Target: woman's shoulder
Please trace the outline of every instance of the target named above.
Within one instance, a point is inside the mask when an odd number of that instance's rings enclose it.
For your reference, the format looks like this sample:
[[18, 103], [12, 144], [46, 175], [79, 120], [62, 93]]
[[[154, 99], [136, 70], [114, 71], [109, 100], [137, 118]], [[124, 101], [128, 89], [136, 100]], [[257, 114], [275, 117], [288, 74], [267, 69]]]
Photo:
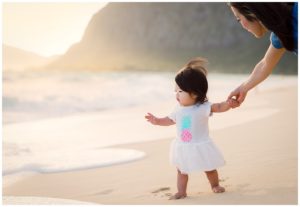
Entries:
[[[292, 31], [294, 41], [295, 49], [294, 47], [294, 51], [297, 55], [298, 51], [298, 2], [295, 2], [293, 5], [292, 9], [291, 7], [292, 19], [292, 25], [293, 33]], [[277, 49], [280, 49], [284, 47], [279, 37], [273, 32], [271, 32], [270, 37], [270, 41], [272, 45], [273, 46]]]
[[279, 49], [283, 48], [282, 44], [278, 36], [273, 32], [271, 32], [270, 37], [271, 44], [277, 49]]

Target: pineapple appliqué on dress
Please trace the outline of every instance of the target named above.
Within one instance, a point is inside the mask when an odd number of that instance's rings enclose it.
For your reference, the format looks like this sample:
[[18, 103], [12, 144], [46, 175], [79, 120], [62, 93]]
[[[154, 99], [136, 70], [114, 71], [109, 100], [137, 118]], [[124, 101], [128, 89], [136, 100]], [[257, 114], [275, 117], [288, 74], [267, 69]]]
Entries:
[[190, 129], [191, 131], [191, 117], [189, 116], [185, 116], [182, 118], [181, 127], [181, 140], [184, 142], [190, 142], [192, 139], [192, 135]]

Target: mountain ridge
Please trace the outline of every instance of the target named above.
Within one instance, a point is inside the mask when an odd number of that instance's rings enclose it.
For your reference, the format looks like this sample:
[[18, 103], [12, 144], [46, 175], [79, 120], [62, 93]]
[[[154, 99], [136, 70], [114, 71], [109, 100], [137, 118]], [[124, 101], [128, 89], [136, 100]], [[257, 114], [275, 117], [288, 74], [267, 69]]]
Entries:
[[[233, 15], [228, 7], [225, 3], [206, 3], [202, 2], [194, 3], [184, 3], [180, 2], [172, 3], [158, 3], [154, 2], [140, 3], [118, 3], [114, 2], [109, 4], [93, 16], [85, 31], [81, 41], [71, 46], [67, 52], [60, 58], [47, 66], [47, 69], [54, 70], [90, 70], [94, 71], [111, 70], [176, 70], [190, 59], [197, 56], [207, 57], [213, 70], [227, 72], [247, 72], [251, 71], [255, 64], [264, 54], [269, 44], [268, 36], [262, 39], [255, 39], [236, 22]], [[287, 70], [295, 73], [296, 58], [288, 56], [282, 62], [279, 66], [279, 71]]]
[[6, 44], [2, 44], [2, 48], [3, 56], [2, 55], [3, 61], [3, 70], [8, 70], [19, 71], [42, 67], [48, 64], [58, 58], [58, 56], [49, 57], [45, 57], [37, 54], [36, 53], [25, 50], [12, 46]]

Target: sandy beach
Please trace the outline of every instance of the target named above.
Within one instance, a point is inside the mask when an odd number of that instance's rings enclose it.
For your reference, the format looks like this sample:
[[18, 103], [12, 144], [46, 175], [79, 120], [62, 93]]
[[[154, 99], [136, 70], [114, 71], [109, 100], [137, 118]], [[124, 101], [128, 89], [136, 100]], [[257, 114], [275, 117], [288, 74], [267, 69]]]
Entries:
[[[226, 192], [222, 194], [213, 194], [204, 173], [195, 173], [190, 175], [187, 198], [180, 200], [168, 200], [169, 196], [176, 191], [176, 169], [169, 164], [169, 147], [172, 137], [165, 137], [165, 139], [114, 146], [116, 148], [125, 148], [145, 152], [146, 156], [142, 159], [127, 163], [99, 168], [66, 172], [38, 174], [21, 180], [10, 185], [3, 187], [4, 204], [18, 203], [19, 198], [25, 199], [28, 195], [28, 204], [41, 204], [41, 201], [32, 199], [41, 197], [54, 198], [101, 204], [179, 204], [183, 205], [190, 204], [297, 204], [297, 185], [298, 181], [297, 172], [297, 86], [261, 92], [251, 92], [243, 106], [227, 114], [234, 114], [232, 121], [237, 122], [246, 115], [254, 116], [262, 110], [261, 106], [255, 105], [256, 102], [264, 101], [263, 109], [274, 109], [274, 113], [265, 117], [223, 128], [216, 129], [211, 131], [211, 136], [222, 152], [226, 160], [226, 165], [219, 169], [220, 183], [226, 188]], [[215, 114], [213, 118], [217, 120], [220, 115]], [[58, 199], [56, 204], [62, 204]], [[140, 121], [144, 121], [142, 116]], [[157, 127], [158, 131], [162, 129]]]

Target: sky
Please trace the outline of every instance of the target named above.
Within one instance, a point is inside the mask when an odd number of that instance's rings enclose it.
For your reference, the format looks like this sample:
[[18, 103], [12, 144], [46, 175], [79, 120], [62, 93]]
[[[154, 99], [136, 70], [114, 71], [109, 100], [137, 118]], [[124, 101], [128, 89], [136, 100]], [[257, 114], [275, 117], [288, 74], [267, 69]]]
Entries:
[[107, 4], [103, 2], [83, 3], [84, 2], [71, 3], [46, 3], [38, 2], [28, 3], [6, 2], [2, 4], [2, 43], [32, 52], [46, 57], [64, 54], [71, 45], [80, 41], [89, 22], [93, 15]]

